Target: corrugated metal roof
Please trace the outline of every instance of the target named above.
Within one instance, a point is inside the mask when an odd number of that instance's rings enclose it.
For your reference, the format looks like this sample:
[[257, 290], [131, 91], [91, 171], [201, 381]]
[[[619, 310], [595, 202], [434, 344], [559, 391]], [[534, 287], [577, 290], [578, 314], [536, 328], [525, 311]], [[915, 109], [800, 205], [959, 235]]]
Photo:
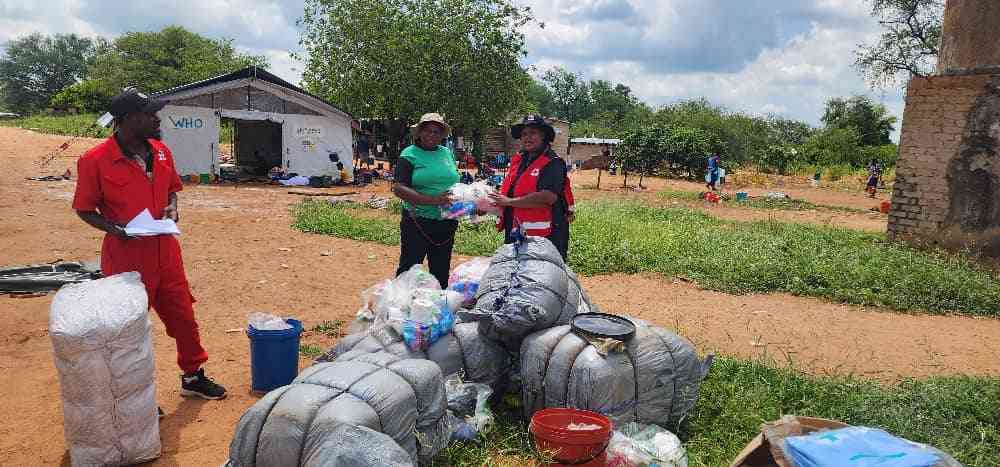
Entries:
[[312, 94], [300, 88], [261, 68], [255, 66], [251, 66], [234, 72], [195, 82], [154, 93], [153, 96], [161, 98], [166, 97], [179, 92], [231, 81], [235, 81], [248, 78], [253, 78], [268, 82], [288, 89], [304, 95], [310, 98], [314, 99], [343, 113], [353, 120], [353, 116], [339, 107], [328, 101]]
[[619, 139], [588, 138], [574, 138], [569, 141], [574, 144], [594, 144], [601, 145], [605, 144], [612, 145], [616, 145], [620, 144], [621, 140]]

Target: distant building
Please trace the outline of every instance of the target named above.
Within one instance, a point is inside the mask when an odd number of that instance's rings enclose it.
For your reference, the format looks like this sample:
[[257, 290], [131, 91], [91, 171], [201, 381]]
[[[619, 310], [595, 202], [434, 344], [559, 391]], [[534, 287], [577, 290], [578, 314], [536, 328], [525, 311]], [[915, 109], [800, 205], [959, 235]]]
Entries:
[[570, 142], [568, 154], [564, 155], [567, 161], [574, 164], [578, 163], [582, 164], [596, 156], [600, 156], [606, 147], [613, 156], [617, 146], [622, 141], [619, 139], [612, 139], [592, 138], [572, 138]]
[[231, 144], [234, 156], [233, 165], [244, 172], [265, 176], [274, 167], [306, 176], [335, 174], [337, 161], [343, 163], [349, 173], [353, 167], [352, 129], [354, 118], [333, 104], [283, 80], [261, 68], [249, 67], [231, 73], [173, 88], [154, 94], [157, 98], [169, 100], [169, 104], [159, 113], [164, 142], [171, 148], [178, 173], [182, 175], [220, 174], [223, 166], [219, 156], [222, 121], [232, 124], [231, 141], [222, 141]]
[[[519, 140], [513, 139], [510, 135], [510, 125], [500, 128], [494, 128], [487, 131], [484, 138], [484, 155], [491, 156], [501, 152], [509, 156], [520, 150], [520, 145]], [[566, 158], [570, 145], [569, 138], [570, 122], [550, 117], [545, 117], [545, 120], [554, 127], [556, 135], [552, 147], [555, 152], [561, 157]]]

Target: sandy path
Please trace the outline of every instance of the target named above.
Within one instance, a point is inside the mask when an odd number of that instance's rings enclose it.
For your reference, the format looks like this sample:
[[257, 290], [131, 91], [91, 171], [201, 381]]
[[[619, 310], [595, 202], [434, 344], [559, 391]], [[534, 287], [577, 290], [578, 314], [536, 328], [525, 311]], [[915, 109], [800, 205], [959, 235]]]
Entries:
[[[281, 189], [258, 187], [187, 186], [181, 197], [182, 242], [204, 340], [210, 355], [208, 372], [231, 390], [229, 399], [219, 402], [202, 402], [180, 399], [173, 344], [154, 317], [159, 402], [167, 413], [161, 428], [164, 450], [158, 465], [218, 465], [224, 460], [232, 431], [240, 415], [256, 398], [249, 393], [249, 356], [246, 336], [225, 330], [244, 327], [246, 314], [259, 309], [300, 318], [308, 328], [325, 320], [348, 320], [357, 308], [359, 291], [394, 272], [398, 249], [293, 231], [287, 208], [302, 199]], [[597, 303], [606, 311], [635, 314], [679, 331], [696, 343], [700, 350], [749, 357], [765, 355], [782, 362], [788, 354], [796, 366], [814, 374], [853, 373], [890, 381], [899, 377], [961, 373], [1000, 376], [999, 320], [901, 315], [780, 294], [742, 297], [700, 290], [694, 286], [653, 275], [584, 278], [584, 284]], [[0, 465], [49, 465], [68, 462], [63, 441], [59, 387], [46, 328], [50, 297], [14, 298], [0, 295], [0, 311], [8, 326], [0, 341], [0, 377], [9, 382], [0, 406]], [[93, 258], [99, 250], [100, 234], [80, 222], [68, 207], [75, 182], [29, 182], [22, 177], [36, 174], [35, 160], [66, 139], [0, 127], [0, 160], [7, 170], [0, 174], [0, 263], [10, 265]], [[303, 342], [328, 347], [336, 339], [308, 332]], [[50, 172], [61, 173], [73, 160], [60, 158]], [[82, 140], [70, 149], [77, 155], [94, 142]]]

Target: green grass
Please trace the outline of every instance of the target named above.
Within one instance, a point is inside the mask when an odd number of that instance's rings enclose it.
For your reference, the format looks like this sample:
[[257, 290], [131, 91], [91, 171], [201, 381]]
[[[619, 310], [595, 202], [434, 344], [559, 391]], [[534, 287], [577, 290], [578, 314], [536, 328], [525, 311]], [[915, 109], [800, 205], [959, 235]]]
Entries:
[[310, 329], [310, 331], [326, 335], [332, 337], [339, 337], [341, 334], [342, 327], [344, 323], [342, 320], [336, 320], [334, 321], [324, 321]]
[[[745, 444], [759, 432], [760, 424], [789, 414], [837, 419], [852, 425], [878, 427], [901, 437], [932, 445], [951, 455], [967, 466], [1000, 466], [1000, 378], [953, 377], [906, 381], [889, 387], [851, 378], [821, 378], [805, 376], [788, 369], [779, 369], [756, 362], [719, 357], [703, 386], [696, 409], [678, 432], [688, 452], [690, 466], [727, 466]], [[527, 465], [516, 460], [534, 459], [523, 422], [501, 417], [497, 426], [477, 444], [455, 444], [440, 455], [434, 465], [497, 465], [498, 455], [514, 457], [508, 465]]]
[[316, 345], [306, 344], [300, 344], [299, 349], [299, 353], [303, 356], [309, 358], [313, 358], [317, 357], [321, 355], [325, 352], [322, 348]]
[[110, 135], [110, 130], [106, 128], [98, 128], [94, 126], [99, 114], [79, 114], [77, 115], [62, 115], [58, 116], [38, 115], [14, 119], [0, 119], [0, 126], [15, 127], [30, 129], [43, 133], [55, 134], [69, 136], [96, 137], [106, 137]]
[[[865, 213], [870, 212], [863, 209], [840, 206], [816, 204], [804, 200], [794, 199], [772, 199], [765, 197], [758, 197], [750, 198], [744, 201], [737, 201], [734, 197], [720, 201], [725, 205], [732, 207], [743, 207], [764, 210], [786, 210], [791, 211], [820, 210], [853, 213]], [[673, 200], [699, 201], [702, 193], [670, 190], [662, 190], [656, 194], [661, 198]]]
[[[778, 292], [819, 297], [838, 302], [889, 307], [895, 310], [1000, 317], [1000, 277], [962, 256], [922, 251], [897, 243], [888, 243], [883, 235], [835, 228], [769, 221], [743, 222], [721, 220], [693, 209], [648, 207], [635, 202], [580, 202], [577, 220], [573, 225], [569, 264], [582, 275], [653, 272], [690, 279], [705, 288], [736, 294]], [[295, 210], [295, 229], [390, 245], [399, 243], [398, 218], [389, 214], [376, 218], [362, 217], [354, 211], [364, 207], [334, 206], [318, 201], [306, 201]], [[501, 241], [500, 236], [489, 223], [474, 225], [463, 224], [457, 233], [456, 251], [465, 255], [491, 255]]]

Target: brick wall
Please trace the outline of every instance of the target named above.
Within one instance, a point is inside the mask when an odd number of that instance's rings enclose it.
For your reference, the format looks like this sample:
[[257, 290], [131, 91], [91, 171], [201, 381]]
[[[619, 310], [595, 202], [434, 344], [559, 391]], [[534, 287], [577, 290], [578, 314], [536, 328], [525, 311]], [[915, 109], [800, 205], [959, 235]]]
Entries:
[[[595, 156], [600, 156], [605, 146], [598, 144], [591, 144], [571, 143], [568, 157], [564, 156], [568, 162], [573, 163], [579, 162], [583, 163]], [[613, 146], [611, 149], [613, 155]]]
[[[980, 124], [973, 117], [978, 106], [982, 107], [984, 96], [991, 92], [990, 84], [1000, 82], [1000, 76], [986, 75], [940, 76], [912, 79], [908, 87], [900, 143], [900, 153], [888, 227], [889, 237], [959, 248], [979, 234], [973, 232], [963, 238], [964, 226], [956, 225], [952, 200], [955, 187], [954, 162], [959, 158], [968, 156], [969, 143]], [[1000, 163], [995, 163], [994, 170], [1000, 171]]]

